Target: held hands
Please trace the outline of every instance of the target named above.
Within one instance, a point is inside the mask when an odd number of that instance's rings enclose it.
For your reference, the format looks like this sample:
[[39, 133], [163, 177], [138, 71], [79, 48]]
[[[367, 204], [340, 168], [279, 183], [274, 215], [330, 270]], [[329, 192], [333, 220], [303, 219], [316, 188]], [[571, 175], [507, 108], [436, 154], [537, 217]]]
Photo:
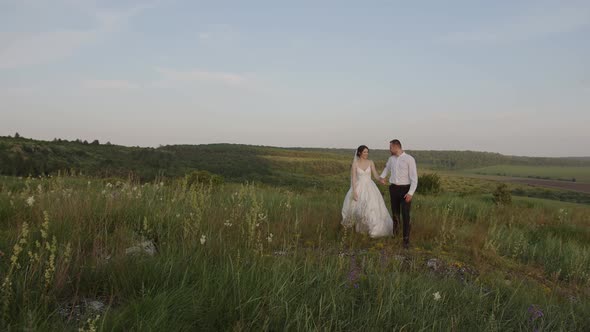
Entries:
[[411, 202], [413, 195], [407, 194], [404, 196], [406, 202], [408, 203]]
[[386, 185], [386, 179], [381, 177], [380, 177], [379, 181], [382, 185]]

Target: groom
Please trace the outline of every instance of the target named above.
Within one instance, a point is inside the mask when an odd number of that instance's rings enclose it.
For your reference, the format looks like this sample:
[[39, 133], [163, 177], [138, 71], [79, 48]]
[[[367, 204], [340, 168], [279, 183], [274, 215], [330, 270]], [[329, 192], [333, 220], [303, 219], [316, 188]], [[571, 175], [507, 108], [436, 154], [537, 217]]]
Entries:
[[403, 245], [406, 250], [409, 246], [410, 226], [410, 218], [411, 202], [417, 187], [418, 181], [417, 171], [415, 159], [411, 156], [405, 153], [399, 140], [395, 139], [390, 142], [390, 149], [391, 155], [380, 177], [380, 182], [385, 185], [387, 173], [390, 172], [389, 187], [393, 217], [393, 233], [397, 233], [400, 217], [400, 211], [403, 218]]

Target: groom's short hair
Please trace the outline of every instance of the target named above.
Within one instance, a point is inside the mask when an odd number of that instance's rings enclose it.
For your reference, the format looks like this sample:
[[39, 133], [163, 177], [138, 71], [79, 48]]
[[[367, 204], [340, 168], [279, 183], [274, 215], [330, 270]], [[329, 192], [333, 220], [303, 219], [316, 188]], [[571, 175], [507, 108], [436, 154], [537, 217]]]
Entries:
[[390, 141], [390, 144], [392, 144], [400, 147], [401, 149], [402, 145], [401, 143], [398, 139], [394, 139]]

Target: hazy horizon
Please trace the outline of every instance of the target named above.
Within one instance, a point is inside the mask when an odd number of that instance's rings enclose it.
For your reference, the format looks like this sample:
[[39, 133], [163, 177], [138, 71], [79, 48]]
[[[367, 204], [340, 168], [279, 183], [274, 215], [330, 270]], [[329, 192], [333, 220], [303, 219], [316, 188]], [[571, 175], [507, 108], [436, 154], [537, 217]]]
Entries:
[[586, 1], [499, 1], [488, 3], [464, 1], [408, 3], [404, 2], [303, 1], [287, 4], [268, 1], [231, 2], [79, 0], [7, 0], [0, 3], [0, 136], [19, 134], [48, 141], [54, 138], [91, 140], [129, 146], [226, 143], [283, 147], [352, 148], [364, 144], [375, 149], [387, 149], [389, 139], [399, 138], [409, 150], [464, 150], [494, 152], [506, 155], [541, 157], [585, 157], [590, 155], [590, 42], [590, 3]]

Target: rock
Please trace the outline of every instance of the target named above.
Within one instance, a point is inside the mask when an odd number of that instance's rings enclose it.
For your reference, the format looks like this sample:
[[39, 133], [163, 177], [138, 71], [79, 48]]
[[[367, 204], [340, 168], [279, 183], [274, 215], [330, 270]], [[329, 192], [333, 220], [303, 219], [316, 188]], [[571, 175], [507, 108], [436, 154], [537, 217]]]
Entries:
[[100, 301], [95, 300], [86, 303], [87, 309], [96, 312], [101, 312], [105, 310], [106, 305]]
[[128, 255], [131, 255], [144, 253], [150, 256], [154, 256], [156, 254], [157, 250], [154, 243], [152, 241], [148, 240], [142, 242], [135, 246], [127, 248], [124, 252]]
[[57, 310], [60, 316], [68, 321], [71, 320], [78, 322], [82, 320], [89, 315], [101, 314], [106, 311], [107, 305], [103, 302], [99, 300], [93, 299], [89, 299], [85, 298], [80, 302], [76, 302], [74, 305], [70, 302], [62, 303], [58, 304], [58, 308]]
[[433, 270], [434, 271], [438, 271], [442, 267], [442, 263], [439, 259], [433, 258], [432, 258], [427, 261], [427, 267]]

